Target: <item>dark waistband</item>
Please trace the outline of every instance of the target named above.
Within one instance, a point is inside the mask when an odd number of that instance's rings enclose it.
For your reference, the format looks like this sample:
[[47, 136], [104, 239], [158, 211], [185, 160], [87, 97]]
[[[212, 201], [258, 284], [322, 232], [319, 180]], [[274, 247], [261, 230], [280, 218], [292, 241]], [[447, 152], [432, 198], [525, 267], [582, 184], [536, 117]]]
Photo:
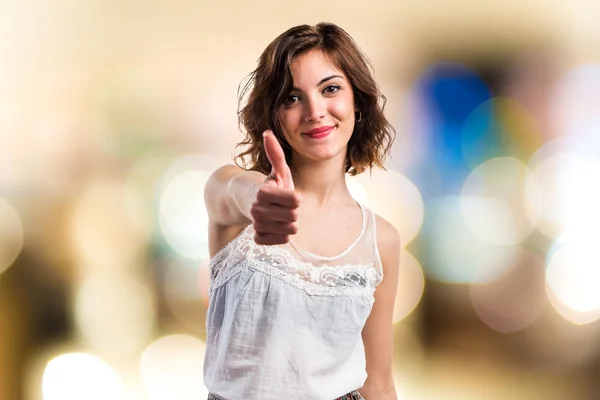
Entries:
[[[364, 400], [364, 398], [360, 395], [358, 391], [353, 391], [349, 393], [334, 400]], [[207, 400], [224, 400], [218, 396], [214, 394], [210, 393], [208, 396]]]

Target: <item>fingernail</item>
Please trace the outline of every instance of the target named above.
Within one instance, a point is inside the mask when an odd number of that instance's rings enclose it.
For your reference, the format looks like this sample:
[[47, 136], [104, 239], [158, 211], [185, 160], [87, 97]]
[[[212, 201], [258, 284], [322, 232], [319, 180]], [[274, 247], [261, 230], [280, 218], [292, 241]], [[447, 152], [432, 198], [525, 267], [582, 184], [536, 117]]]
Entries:
[[267, 130], [263, 132], [263, 138], [266, 137], [267, 137], [270, 132], [270, 131]]

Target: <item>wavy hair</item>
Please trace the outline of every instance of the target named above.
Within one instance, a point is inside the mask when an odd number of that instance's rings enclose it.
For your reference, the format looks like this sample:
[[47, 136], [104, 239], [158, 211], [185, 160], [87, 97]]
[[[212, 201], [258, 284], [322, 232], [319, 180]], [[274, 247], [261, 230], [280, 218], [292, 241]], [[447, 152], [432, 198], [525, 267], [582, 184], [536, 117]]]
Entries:
[[257, 67], [249, 76], [245, 84], [238, 89], [238, 117], [239, 127], [243, 126], [246, 134], [245, 139], [237, 144], [236, 148], [244, 147], [243, 151], [235, 157], [236, 164], [244, 169], [269, 174], [272, 169], [263, 147], [262, 133], [267, 129], [271, 129], [282, 145], [288, 165], [291, 161], [292, 151], [284, 136], [277, 115], [277, 111], [291, 91], [293, 80], [290, 69], [290, 64], [294, 58], [313, 50], [322, 50], [332, 63], [346, 75], [352, 87], [356, 109], [360, 116], [355, 123], [354, 130], [349, 141], [346, 157], [345, 172], [351, 175], [356, 175], [376, 166], [384, 169], [384, 161], [390, 150], [395, 137], [395, 131], [384, 115], [386, 99], [379, 89], [372, 75], [372, 66], [367, 57], [363, 54], [349, 34], [337, 25], [330, 23], [320, 23], [314, 26], [305, 25], [296, 26], [283, 33], [270, 43], [259, 58]]

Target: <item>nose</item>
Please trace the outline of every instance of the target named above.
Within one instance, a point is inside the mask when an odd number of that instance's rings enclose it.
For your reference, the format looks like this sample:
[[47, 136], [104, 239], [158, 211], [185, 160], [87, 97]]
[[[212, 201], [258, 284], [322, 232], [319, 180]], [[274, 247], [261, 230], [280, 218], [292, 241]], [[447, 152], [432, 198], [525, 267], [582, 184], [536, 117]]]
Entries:
[[317, 122], [323, 119], [326, 113], [326, 109], [325, 102], [317, 97], [318, 98], [312, 98], [305, 102], [306, 109], [305, 114], [305, 120], [308, 122]]

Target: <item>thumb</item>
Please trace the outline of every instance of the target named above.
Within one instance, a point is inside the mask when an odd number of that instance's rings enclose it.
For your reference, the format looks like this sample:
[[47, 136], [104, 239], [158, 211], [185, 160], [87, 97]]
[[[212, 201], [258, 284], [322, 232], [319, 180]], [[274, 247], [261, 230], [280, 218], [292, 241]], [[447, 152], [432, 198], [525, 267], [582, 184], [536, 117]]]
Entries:
[[294, 186], [290, 169], [286, 162], [285, 155], [283, 150], [279, 142], [273, 133], [269, 129], [263, 133], [264, 146], [267, 157], [272, 166], [271, 177], [275, 179], [279, 185], [283, 186], [284, 188], [293, 190]]

